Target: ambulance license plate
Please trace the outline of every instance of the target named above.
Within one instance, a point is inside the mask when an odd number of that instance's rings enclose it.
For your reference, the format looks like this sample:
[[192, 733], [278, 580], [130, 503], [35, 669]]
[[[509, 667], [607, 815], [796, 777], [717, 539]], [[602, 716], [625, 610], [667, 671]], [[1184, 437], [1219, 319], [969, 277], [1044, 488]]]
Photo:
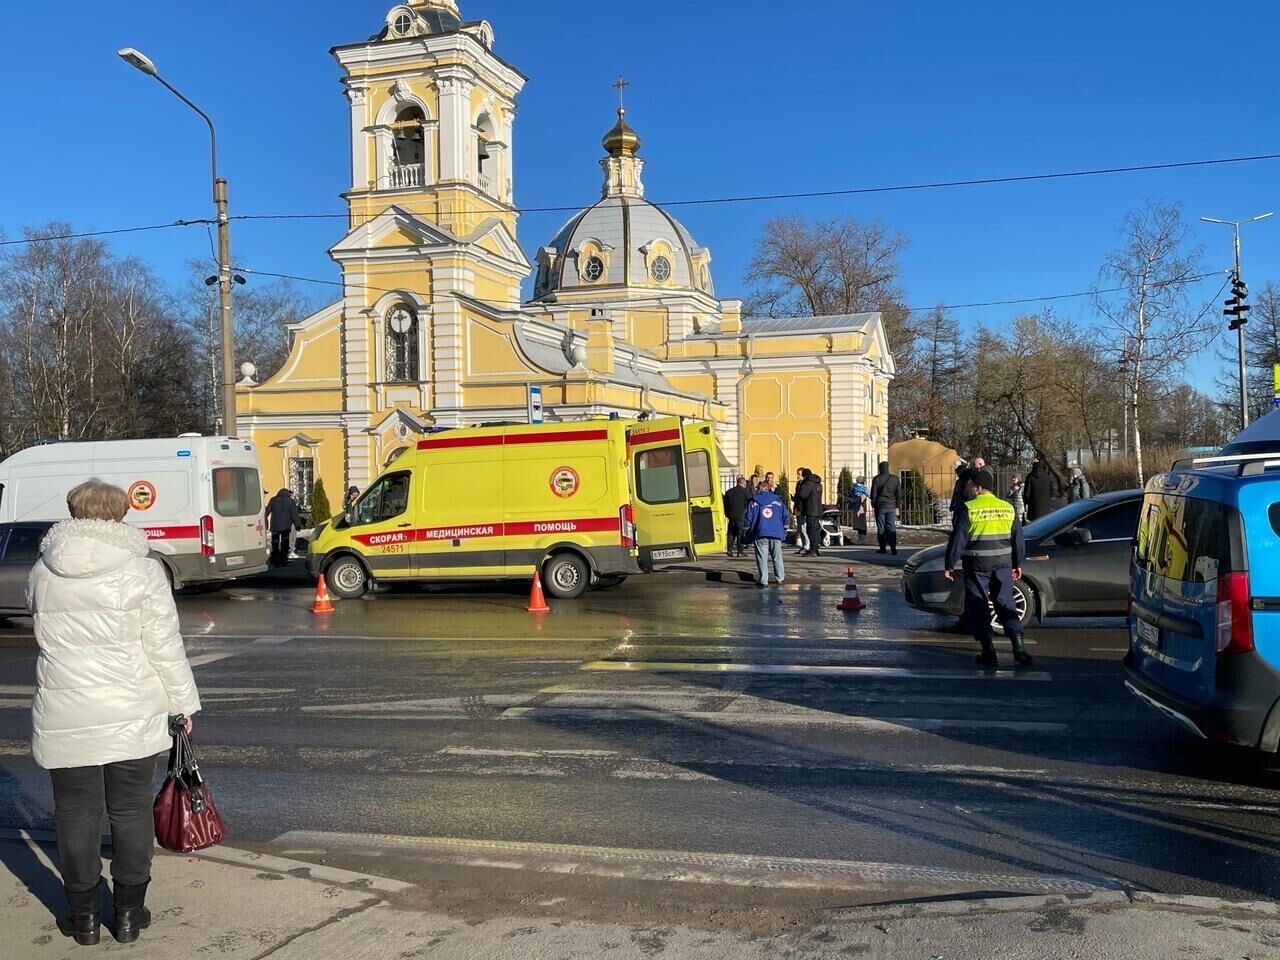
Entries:
[[226, 558], [226, 567], [232, 567], [244, 565], [245, 560], [244, 556], [231, 556]]
[[1146, 621], [1139, 618], [1136, 622], [1138, 636], [1141, 641], [1158, 650], [1160, 646], [1160, 632], [1158, 627]]
[[654, 550], [651, 555], [654, 560], [664, 560], [683, 559], [688, 556], [687, 550], [683, 548], [671, 548], [667, 549]]

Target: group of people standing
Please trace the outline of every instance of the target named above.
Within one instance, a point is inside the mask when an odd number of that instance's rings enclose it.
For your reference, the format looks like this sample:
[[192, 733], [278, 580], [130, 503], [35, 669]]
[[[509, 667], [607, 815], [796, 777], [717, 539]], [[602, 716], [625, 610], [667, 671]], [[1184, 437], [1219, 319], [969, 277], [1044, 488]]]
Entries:
[[[724, 510], [728, 524], [728, 556], [743, 557], [747, 545], [753, 546], [758, 569], [757, 585], [767, 586], [771, 567], [777, 583], [783, 583], [786, 575], [781, 552], [794, 514], [796, 521], [797, 556], [820, 557], [823, 536], [822, 519], [825, 509], [822, 477], [807, 467], [802, 467], [797, 471], [798, 481], [789, 510], [778, 491], [774, 472], [765, 472], [758, 479], [739, 476], [735, 484], [723, 496]], [[897, 553], [897, 522], [901, 509], [902, 493], [900, 480], [890, 472], [888, 462], [881, 462], [878, 473], [868, 488], [865, 476], [859, 476], [850, 491], [848, 506], [859, 545], [865, 543], [870, 515], [875, 517], [880, 553]]]
[[[1025, 482], [1019, 473], [1012, 477], [1008, 500], [1014, 508], [1021, 523], [1027, 523], [1040, 518], [1053, 511], [1056, 502], [1063, 497], [1062, 487], [1057, 478], [1039, 458], [1034, 458]], [[1068, 503], [1090, 498], [1094, 492], [1080, 467], [1072, 467], [1069, 473], [1065, 496]], [[985, 464], [979, 457], [975, 462], [975, 467]], [[959, 475], [965, 468], [963, 464], [956, 468]], [[955, 512], [955, 497], [951, 511]], [[958, 479], [957, 489], [961, 486]]]

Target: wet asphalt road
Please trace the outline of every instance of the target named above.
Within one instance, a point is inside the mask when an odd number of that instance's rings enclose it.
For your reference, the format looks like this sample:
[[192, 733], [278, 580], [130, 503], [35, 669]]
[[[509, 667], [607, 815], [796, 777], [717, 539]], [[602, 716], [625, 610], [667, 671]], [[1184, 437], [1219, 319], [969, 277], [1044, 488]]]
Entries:
[[[935, 618], [912, 612], [891, 585], [866, 587], [868, 609], [854, 617], [836, 610], [840, 587], [813, 583], [770, 589], [661, 576], [637, 579], [534, 618], [516, 592], [406, 588], [343, 604], [325, 620], [311, 615], [307, 590], [242, 587], [182, 598], [179, 604], [206, 710], [197, 719], [197, 747], [235, 841], [268, 845], [305, 857], [356, 845], [373, 857], [377, 843], [350, 833], [588, 846], [641, 862], [651, 850], [801, 858], [871, 864], [896, 898], [937, 892], [1056, 889], [1058, 880], [1230, 897], [1280, 899], [1275, 857], [1280, 819], [1280, 775], [1252, 757], [1197, 742], [1133, 699], [1122, 686], [1123, 629], [1119, 620], [1057, 622], [1031, 631], [1034, 669], [1014, 673], [1003, 646], [1001, 672], [985, 675], [972, 664], [973, 644]], [[49, 827], [51, 803], [47, 777], [29, 760], [29, 700], [35, 662], [28, 621], [0, 626], [0, 827]], [[429, 870], [409, 857], [395, 871]]]

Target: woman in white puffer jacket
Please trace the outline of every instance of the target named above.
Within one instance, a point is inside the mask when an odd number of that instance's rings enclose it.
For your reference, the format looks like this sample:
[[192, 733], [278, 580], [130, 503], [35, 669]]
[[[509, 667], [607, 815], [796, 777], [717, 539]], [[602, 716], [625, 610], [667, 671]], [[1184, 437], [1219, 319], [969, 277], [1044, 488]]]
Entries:
[[134, 941], [151, 920], [145, 905], [154, 841], [152, 816], [157, 760], [170, 747], [169, 716], [190, 716], [201, 708], [180, 632], [176, 608], [166, 576], [149, 552], [145, 533], [121, 523], [129, 506], [125, 491], [95, 479], [73, 488], [66, 503], [73, 519], [56, 524], [47, 535], [28, 583], [28, 605], [33, 615], [39, 653], [33, 709], [33, 752], [36, 762], [52, 774], [60, 867], [71, 913], [58, 927], [82, 945], [100, 940], [101, 824], [105, 806], [111, 828], [117, 941]]

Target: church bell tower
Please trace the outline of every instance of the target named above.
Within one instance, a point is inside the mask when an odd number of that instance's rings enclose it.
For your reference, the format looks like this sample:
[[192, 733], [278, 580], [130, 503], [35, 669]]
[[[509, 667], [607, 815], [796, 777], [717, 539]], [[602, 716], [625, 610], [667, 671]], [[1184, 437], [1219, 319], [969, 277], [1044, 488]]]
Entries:
[[409, 0], [389, 9], [379, 31], [366, 42], [335, 47], [333, 53], [345, 71], [344, 83], [350, 103], [351, 186], [347, 194], [353, 228], [379, 214], [393, 203], [405, 206], [461, 237], [489, 216], [500, 216], [514, 234], [512, 135], [516, 109], [515, 98], [526, 78], [494, 54], [494, 31], [487, 21], [464, 21], [455, 0]]

